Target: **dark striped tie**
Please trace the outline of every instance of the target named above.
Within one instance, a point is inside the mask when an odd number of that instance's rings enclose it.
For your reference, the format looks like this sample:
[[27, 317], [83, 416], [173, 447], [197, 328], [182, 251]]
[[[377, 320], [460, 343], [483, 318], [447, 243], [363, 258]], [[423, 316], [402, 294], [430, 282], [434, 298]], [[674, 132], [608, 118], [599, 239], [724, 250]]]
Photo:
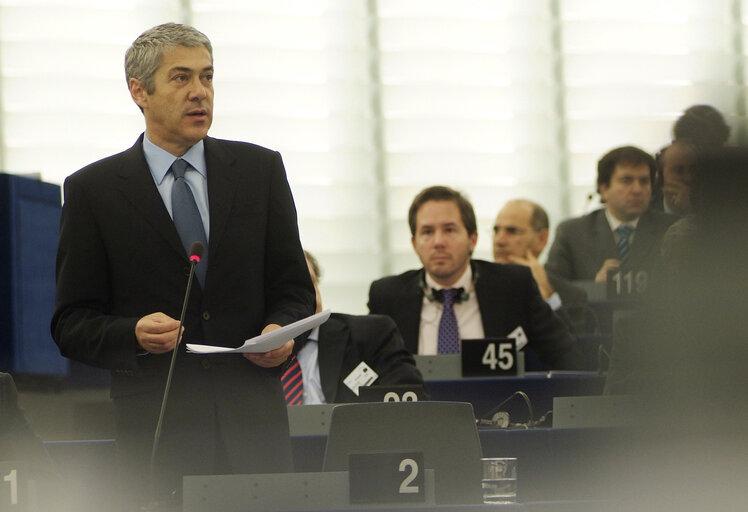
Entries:
[[290, 361], [289, 366], [282, 376], [281, 380], [287, 405], [301, 405], [303, 402], [303, 384], [302, 371], [298, 360], [294, 354]]
[[196, 267], [195, 272], [200, 284], [204, 286], [208, 257], [208, 243], [202, 220], [193, 194], [184, 176], [189, 165], [184, 159], [178, 159], [173, 162], [171, 169], [175, 179], [171, 192], [173, 220], [185, 250], [189, 254], [190, 247], [194, 241], [201, 241], [205, 248], [203, 257]]
[[630, 251], [630, 247], [629, 240], [635, 228], [627, 225], [621, 225], [615, 230], [619, 238], [617, 244], [618, 249], [620, 254], [622, 264], [626, 262], [629, 256]]
[[449, 354], [460, 353], [460, 339], [458, 325], [453, 306], [457, 295], [461, 293], [461, 289], [450, 288], [437, 291], [437, 294], [442, 298], [443, 304], [443, 310], [439, 325], [438, 334], [438, 345], [437, 350], [438, 354]]

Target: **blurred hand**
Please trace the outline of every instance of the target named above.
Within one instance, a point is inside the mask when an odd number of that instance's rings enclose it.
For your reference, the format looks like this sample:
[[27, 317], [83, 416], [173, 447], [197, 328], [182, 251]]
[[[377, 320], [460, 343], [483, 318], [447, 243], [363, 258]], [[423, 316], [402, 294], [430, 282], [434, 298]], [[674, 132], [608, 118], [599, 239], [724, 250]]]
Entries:
[[[266, 368], [270, 368], [278, 366], [284, 363], [290, 356], [292, 352], [294, 344], [294, 340], [292, 338], [279, 348], [268, 352], [260, 353], [244, 353], [243, 356], [256, 365]], [[277, 324], [269, 324], [263, 329], [262, 334], [279, 329], [281, 326]]]
[[601, 283], [605, 283], [607, 280], [607, 274], [609, 270], [619, 268], [621, 264], [621, 261], [617, 259], [608, 259], [604, 261], [602, 266], [598, 272], [595, 278], [595, 282]]
[[544, 267], [531, 251], [527, 250], [525, 257], [521, 257], [510, 255], [509, 258], [512, 263], [523, 265], [530, 268], [532, 275], [536, 282], [543, 298], [547, 299], [551, 297], [555, 291], [549, 281]]

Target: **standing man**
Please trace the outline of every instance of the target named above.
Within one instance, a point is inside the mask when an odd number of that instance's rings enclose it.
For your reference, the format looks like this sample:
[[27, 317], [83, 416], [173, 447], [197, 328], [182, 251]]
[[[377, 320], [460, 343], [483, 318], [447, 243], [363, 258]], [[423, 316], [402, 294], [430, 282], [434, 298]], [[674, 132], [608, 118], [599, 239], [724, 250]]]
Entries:
[[371, 313], [388, 315], [393, 318], [403, 336], [406, 346], [412, 353], [429, 354], [460, 352], [460, 339], [473, 339], [514, 335], [526, 340], [544, 364], [553, 369], [577, 369], [581, 364], [581, 357], [567, 329], [541, 297], [530, 270], [524, 266], [499, 264], [470, 259], [478, 239], [475, 214], [471, 203], [455, 190], [441, 185], [424, 189], [414, 198], [409, 211], [409, 222], [412, 235], [411, 242], [423, 265], [422, 269], [408, 271], [400, 275], [386, 277], [373, 282], [369, 292], [369, 309]]
[[524, 199], [515, 199], [507, 202], [498, 213], [494, 223], [493, 253], [495, 262], [520, 264], [529, 268], [543, 298], [554, 311], [576, 332], [584, 331], [586, 327], [587, 297], [583, 289], [546, 271], [538, 258], [547, 244], [549, 235], [549, 220], [547, 212], [537, 203]]
[[[150, 453], [172, 351], [179, 350], [154, 472], [160, 496], [181, 488], [181, 475], [292, 471], [287, 413], [280, 381], [282, 366], [292, 352], [293, 340], [268, 353], [197, 355], [184, 352], [185, 341], [235, 347], [249, 338], [278, 328], [314, 313], [314, 292], [300, 247], [295, 208], [279, 153], [254, 145], [215, 139], [207, 136], [213, 117], [213, 74], [212, 45], [205, 35], [191, 27], [170, 23], [147, 30], [127, 49], [125, 64], [129, 93], [144, 115], [146, 130], [130, 149], [85, 167], [66, 180], [58, 249], [56, 306], [51, 325], [53, 336], [64, 356], [112, 371], [111, 394], [115, 407], [118, 456], [124, 472], [123, 490], [148, 499]], [[189, 266], [187, 247], [201, 238], [207, 250], [197, 267], [180, 344], [177, 332]]]
[[584, 216], [564, 221], [558, 226], [546, 265], [548, 271], [566, 280], [593, 280], [605, 283], [608, 271], [624, 265], [636, 269], [650, 269], [657, 263], [662, 237], [674, 218], [666, 214], [647, 210], [650, 200], [656, 165], [653, 157], [639, 148], [626, 146], [611, 150], [599, 160], [597, 179], [598, 191], [605, 206]]
[[[406, 350], [401, 336], [391, 318], [380, 315], [351, 315], [333, 312], [329, 319], [311, 332], [306, 339], [297, 339], [296, 354], [303, 376], [301, 389], [297, 389], [298, 401], [289, 403], [317, 404], [324, 403], [342, 403], [358, 401], [358, 388], [354, 389], [347, 382], [349, 378], [368, 373], [377, 375], [371, 385], [391, 385], [408, 384], [423, 385], [423, 379], [410, 352]], [[318, 285], [321, 270], [316, 258], [305, 250], [306, 261], [317, 296], [317, 312], [322, 312], [322, 302]], [[286, 373], [293, 374], [293, 364]], [[290, 387], [297, 387], [297, 382], [290, 382]]]

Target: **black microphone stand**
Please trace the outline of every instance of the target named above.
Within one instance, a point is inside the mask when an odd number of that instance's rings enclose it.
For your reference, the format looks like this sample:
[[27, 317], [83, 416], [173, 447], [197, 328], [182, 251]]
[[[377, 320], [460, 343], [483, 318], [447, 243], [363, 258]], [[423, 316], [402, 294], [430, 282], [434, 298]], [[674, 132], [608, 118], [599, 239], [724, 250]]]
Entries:
[[179, 345], [196, 266], [200, 262], [204, 249], [203, 243], [199, 242], [193, 242], [190, 248], [190, 268], [185, 296], [181, 312], [176, 342], [172, 354], [163, 397], [158, 420], [154, 436], [154, 440], [150, 459], [149, 470], [151, 489], [152, 501], [141, 510], [145, 512], [151, 512], [161, 510], [175, 510], [179, 507], [175, 496], [169, 496], [167, 499], [157, 500], [157, 488], [155, 476], [155, 461], [161, 434], [164, 416]]

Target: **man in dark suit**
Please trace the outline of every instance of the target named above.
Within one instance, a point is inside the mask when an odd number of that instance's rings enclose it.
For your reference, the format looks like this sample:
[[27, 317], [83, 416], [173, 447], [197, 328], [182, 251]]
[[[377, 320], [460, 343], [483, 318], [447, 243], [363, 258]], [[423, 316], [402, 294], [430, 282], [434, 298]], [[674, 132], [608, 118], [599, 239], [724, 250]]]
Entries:
[[549, 221], [547, 212], [537, 203], [523, 198], [507, 201], [498, 213], [494, 223], [493, 253], [495, 263], [515, 263], [529, 268], [543, 298], [549, 305], [567, 324], [575, 332], [582, 332], [586, 330], [588, 305], [586, 292], [581, 288], [547, 271], [538, 259], [547, 244], [549, 235]]
[[[457, 350], [461, 339], [515, 336], [520, 346], [526, 341], [546, 366], [556, 369], [572, 369], [581, 366], [581, 357], [573, 340], [564, 324], [556, 317], [541, 296], [529, 268], [518, 265], [493, 263], [470, 259], [477, 240], [477, 231], [474, 211], [470, 202], [458, 192], [448, 187], [436, 186], [422, 190], [416, 197], [409, 210], [409, 222], [412, 235], [412, 244], [424, 268], [376, 280], [371, 285], [369, 293], [369, 311], [375, 314], [385, 314], [393, 318], [403, 336], [406, 346], [412, 353], [425, 354], [448, 353], [440, 348], [454, 334], [448, 319], [451, 309], [458, 333]], [[447, 296], [453, 297], [453, 305], [443, 302]]]
[[258, 146], [209, 138], [213, 103], [213, 66], [211, 41], [192, 27], [169, 23], [145, 31], [126, 52], [126, 70], [130, 94], [145, 116], [146, 130], [132, 148], [90, 165], [66, 179], [57, 262], [57, 294], [51, 332], [63, 355], [92, 365], [112, 370], [111, 396], [114, 400], [118, 454], [128, 480], [122, 483], [129, 496], [148, 492], [150, 452], [173, 349], [179, 349], [155, 467], [157, 486], [164, 494], [180, 487], [182, 475], [287, 471], [292, 469], [287, 415], [280, 379], [283, 364], [291, 355], [293, 340], [268, 353], [197, 355], [184, 352], [185, 343], [177, 344], [179, 321], [189, 266], [187, 249], [195, 239], [187, 238], [175, 227], [180, 200], [172, 194], [178, 186], [180, 157], [189, 165], [184, 173], [194, 214], [191, 229], [203, 228], [207, 246], [191, 290], [181, 341], [236, 347], [248, 339], [314, 313], [314, 293], [299, 242], [295, 208], [279, 153]]
[[564, 221], [558, 226], [546, 265], [548, 271], [566, 280], [594, 280], [598, 282], [606, 282], [608, 271], [624, 265], [635, 270], [650, 270], [657, 265], [662, 237], [674, 218], [666, 214], [648, 210], [656, 166], [653, 157], [639, 148], [628, 146], [611, 150], [598, 162], [597, 190], [606, 206], [584, 216]]
[[[370, 375], [373, 371], [376, 376], [371, 385], [423, 384], [423, 379], [410, 352], [406, 350], [401, 336], [391, 318], [380, 315], [363, 316], [332, 313], [328, 320], [310, 333], [305, 341], [297, 340], [296, 355], [301, 365], [303, 377], [303, 404], [356, 402], [358, 397], [358, 387], [345, 383], [346, 379], [365, 372]], [[318, 284], [321, 272], [318, 262], [311, 253], [305, 251], [309, 272], [317, 294], [317, 313], [323, 310]]]

